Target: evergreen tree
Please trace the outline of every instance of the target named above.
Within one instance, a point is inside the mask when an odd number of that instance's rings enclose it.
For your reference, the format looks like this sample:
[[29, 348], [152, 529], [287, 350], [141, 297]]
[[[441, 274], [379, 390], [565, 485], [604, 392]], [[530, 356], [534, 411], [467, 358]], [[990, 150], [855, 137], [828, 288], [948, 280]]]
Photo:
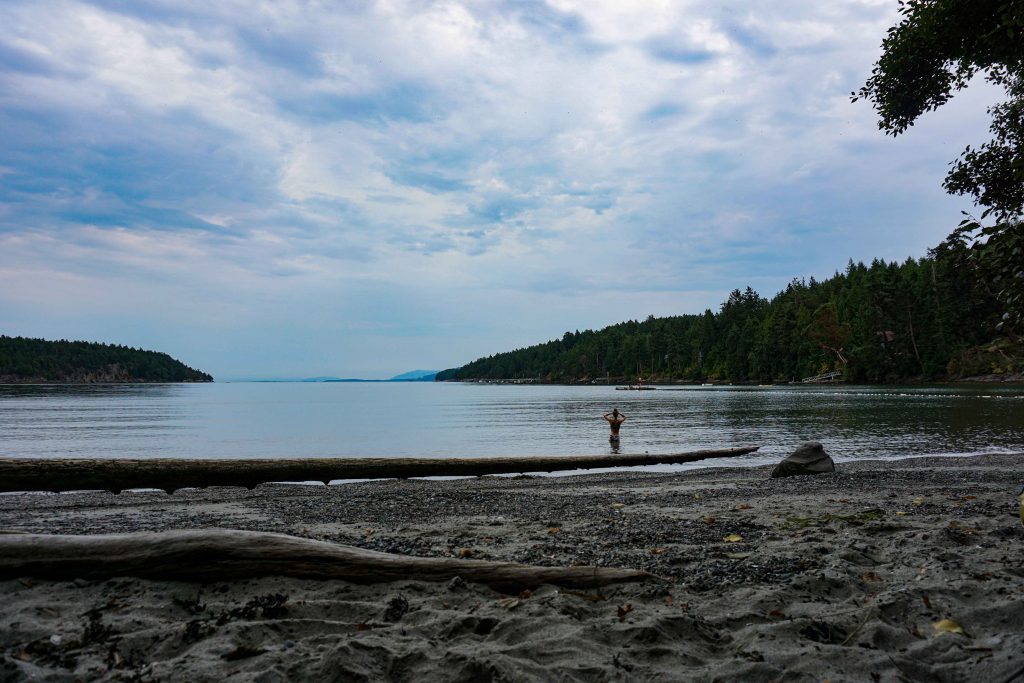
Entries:
[[0, 335], [0, 382], [36, 381], [47, 382], [67, 382], [138, 381], [159, 382], [212, 381], [212, 376], [187, 366], [163, 353], [142, 350], [124, 346], [65, 340], [53, 341]]
[[[795, 279], [769, 301], [750, 288], [733, 290], [717, 312], [629, 321], [597, 331], [567, 332], [559, 340], [479, 359], [463, 367], [439, 373], [438, 379], [528, 380], [550, 382], [634, 381], [639, 375], [646, 381], [679, 381], [786, 382], [838, 369], [850, 382], [882, 382], [954, 378], [963, 374], [988, 372], [989, 361], [976, 348], [991, 340], [991, 331], [1001, 315], [998, 296], [971, 272], [979, 266], [965, 237], [953, 236], [929, 252], [928, 258], [900, 263], [875, 260], [869, 265], [849, 262], [844, 272], [823, 281]], [[999, 361], [1001, 370], [1012, 370], [1020, 362], [1012, 357]]]

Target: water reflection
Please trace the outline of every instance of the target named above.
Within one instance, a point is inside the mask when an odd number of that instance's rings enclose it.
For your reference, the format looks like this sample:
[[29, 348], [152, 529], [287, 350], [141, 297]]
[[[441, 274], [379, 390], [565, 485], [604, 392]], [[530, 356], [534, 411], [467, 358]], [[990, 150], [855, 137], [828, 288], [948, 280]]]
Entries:
[[135, 396], [151, 397], [155, 395], [170, 394], [183, 389], [186, 385], [176, 384], [13, 384], [0, 384], [0, 400], [7, 398], [49, 398], [58, 397], [93, 398]]

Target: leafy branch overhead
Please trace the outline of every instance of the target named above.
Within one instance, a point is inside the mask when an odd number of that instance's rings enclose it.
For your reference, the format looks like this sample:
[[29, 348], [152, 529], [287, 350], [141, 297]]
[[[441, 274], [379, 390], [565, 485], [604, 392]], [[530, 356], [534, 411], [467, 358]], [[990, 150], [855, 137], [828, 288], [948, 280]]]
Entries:
[[942, 106], [979, 74], [1006, 91], [1007, 101], [990, 107], [992, 139], [975, 149], [969, 146], [953, 164], [944, 183], [947, 192], [973, 196], [978, 205], [985, 207], [982, 219], [992, 214], [1000, 223], [1020, 217], [1024, 209], [1024, 86], [1024, 0], [909, 0], [900, 2], [901, 22], [889, 30], [882, 44], [882, 54], [864, 86], [852, 98], [872, 101], [879, 116], [879, 128], [894, 136], [906, 131], [922, 114]]
[[1024, 325], [1024, 222], [1019, 221], [983, 227], [978, 221], [968, 219], [961, 222], [951, 239], [958, 239], [963, 243], [974, 240], [969, 252], [970, 264], [988, 286], [990, 292], [1001, 305], [1002, 309], [995, 329], [1016, 343], [1019, 339], [1019, 331]]
[[952, 163], [943, 186], [950, 194], [969, 195], [982, 209], [981, 220], [991, 216], [997, 221], [988, 227], [973, 219], [963, 221], [950, 240], [971, 241], [973, 269], [1004, 308], [997, 329], [1016, 342], [1024, 316], [1024, 260], [1021, 218], [1024, 213], [1024, 0], [906, 0], [900, 2], [901, 22], [889, 30], [882, 44], [883, 52], [866, 83], [852, 99], [870, 99], [879, 115], [879, 128], [895, 136], [904, 132], [925, 112], [937, 109], [979, 74], [1005, 91], [1006, 100], [990, 107], [992, 139], [976, 148], [970, 146]]

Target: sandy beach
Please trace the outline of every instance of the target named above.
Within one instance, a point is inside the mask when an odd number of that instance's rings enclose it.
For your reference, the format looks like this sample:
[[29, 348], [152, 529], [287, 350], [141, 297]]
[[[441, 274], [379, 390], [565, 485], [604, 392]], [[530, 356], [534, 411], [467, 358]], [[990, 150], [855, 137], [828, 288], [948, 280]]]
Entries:
[[9, 532], [83, 534], [219, 527], [277, 532], [406, 555], [511, 561], [546, 566], [592, 565], [644, 569], [662, 580], [580, 591], [544, 585], [509, 594], [457, 579], [440, 583], [404, 581], [367, 585], [273, 577], [205, 584], [134, 579], [50, 581], [28, 577], [0, 582], [0, 680], [249, 681], [329, 680], [464, 681], [993, 681], [1024, 680], [1024, 537], [1016, 494], [1024, 480], [1024, 454], [841, 463], [834, 474], [772, 480], [768, 468], [712, 468], [675, 474], [619, 473], [555, 477], [494, 477], [449, 481], [381, 481], [329, 486], [265, 485], [251, 491], [229, 487], [175, 492], [28, 494], [0, 496], [0, 528]]

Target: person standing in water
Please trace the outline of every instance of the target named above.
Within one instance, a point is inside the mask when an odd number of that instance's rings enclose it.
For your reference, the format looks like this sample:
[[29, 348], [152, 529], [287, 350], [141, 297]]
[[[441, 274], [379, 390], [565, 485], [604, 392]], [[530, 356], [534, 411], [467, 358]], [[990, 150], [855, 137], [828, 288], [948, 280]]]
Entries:
[[626, 420], [626, 416], [619, 412], [617, 408], [613, 408], [612, 412], [604, 414], [603, 417], [609, 424], [610, 428], [610, 433], [609, 440], [613, 445], [617, 445], [619, 441], [619, 432], [621, 424]]

